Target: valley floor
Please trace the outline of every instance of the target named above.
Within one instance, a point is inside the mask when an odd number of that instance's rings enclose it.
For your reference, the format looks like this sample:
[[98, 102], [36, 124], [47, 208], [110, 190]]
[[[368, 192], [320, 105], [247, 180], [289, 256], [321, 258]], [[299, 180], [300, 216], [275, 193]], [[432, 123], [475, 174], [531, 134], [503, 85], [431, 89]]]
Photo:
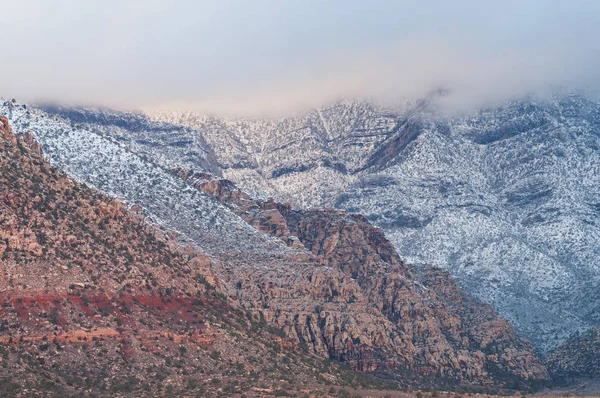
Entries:
[[[261, 397], [284, 396], [296, 397], [351, 398], [467, 398], [491, 398], [511, 396], [510, 394], [502, 395], [491, 395], [475, 393], [468, 393], [437, 391], [395, 391], [364, 389], [358, 389], [339, 387], [328, 387], [315, 385], [308, 387], [286, 392], [273, 390], [256, 388], [243, 394], [248, 397]], [[600, 380], [582, 380], [571, 387], [547, 389], [532, 396], [541, 398], [560, 397], [600, 397]], [[514, 396], [527, 397], [523, 394], [515, 393]]]
[[540, 391], [537, 395], [541, 396], [591, 396], [600, 397], [600, 378], [591, 379], [587, 378], [582, 378], [577, 380], [571, 385], [563, 387], [557, 387], [547, 390]]

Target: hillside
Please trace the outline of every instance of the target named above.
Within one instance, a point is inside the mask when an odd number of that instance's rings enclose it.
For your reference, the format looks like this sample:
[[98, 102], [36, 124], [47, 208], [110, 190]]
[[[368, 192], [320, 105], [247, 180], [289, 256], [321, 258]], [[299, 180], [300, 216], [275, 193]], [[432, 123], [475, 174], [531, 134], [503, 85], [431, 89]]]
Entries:
[[449, 274], [439, 269], [427, 268], [419, 269], [403, 262], [380, 230], [372, 226], [364, 217], [330, 209], [305, 211], [293, 209], [290, 205], [269, 201], [254, 200], [231, 183], [208, 174], [179, 169], [175, 173], [198, 189], [216, 198], [260, 231], [277, 237], [291, 247], [305, 250], [312, 262], [289, 264], [269, 263], [268, 270], [257, 269], [255, 258], [250, 262], [234, 261], [238, 268], [233, 272], [217, 271], [223, 278], [225, 291], [248, 309], [256, 311], [289, 336], [334, 359], [351, 364], [358, 370], [389, 373], [403, 384], [414, 387], [424, 384], [456, 389], [456, 385], [501, 385], [514, 387], [539, 384], [548, 378], [546, 371], [534, 353], [531, 344], [517, 336], [512, 327], [488, 306], [469, 296], [457, 285]]
[[[171, 175], [159, 159], [149, 160], [144, 153], [138, 154], [132, 150], [136, 148], [132, 143], [128, 144], [118, 137], [108, 136], [102, 132], [103, 126], [111, 126], [109, 117], [103, 118], [101, 123], [84, 129], [79, 124], [49, 115], [42, 111], [6, 100], [0, 107], [0, 113], [7, 116], [16, 131], [32, 131], [45, 155], [53, 165], [68, 173], [73, 178], [112, 196], [131, 204], [135, 204], [156, 223], [167, 227], [182, 239], [203, 243], [195, 246], [206, 253], [224, 252], [228, 253], [243, 252], [278, 253], [286, 248], [279, 242], [256, 232], [238, 217], [189, 187], [179, 179]], [[121, 118], [128, 116], [115, 127], [131, 124], [130, 119], [137, 117], [121, 113]], [[167, 125], [163, 136], [169, 136]]]

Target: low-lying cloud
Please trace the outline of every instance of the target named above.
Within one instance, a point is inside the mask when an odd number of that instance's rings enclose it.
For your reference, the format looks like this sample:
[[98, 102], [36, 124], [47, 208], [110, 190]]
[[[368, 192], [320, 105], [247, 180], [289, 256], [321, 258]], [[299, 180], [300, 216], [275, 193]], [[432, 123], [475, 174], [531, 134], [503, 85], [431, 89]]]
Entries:
[[467, 1], [453, 2], [451, 9], [442, 2], [428, 7], [414, 1], [396, 2], [325, 2], [309, 1], [296, 4], [272, 1], [242, 2], [177, 2], [176, 6], [161, 1], [129, 2], [51, 2], [25, 0], [8, 6], [3, 12], [5, 21], [0, 24], [1, 63], [0, 95], [26, 102], [43, 100], [71, 103], [91, 103], [121, 108], [172, 109], [239, 114], [286, 114], [344, 98], [370, 99], [392, 104], [407, 98], [423, 97], [437, 88], [448, 88], [452, 93], [444, 99], [449, 107], [459, 109], [507, 99], [557, 86], [598, 91], [600, 87], [600, 46], [596, 42], [600, 28], [600, 7], [593, 2], [530, 2], [526, 5], [509, 1], [498, 10]]
[[286, 114], [348, 98], [372, 100], [388, 105], [393, 105], [408, 99], [423, 98], [440, 89], [448, 90], [449, 94], [440, 99], [449, 109], [465, 110], [484, 105], [489, 105], [531, 94], [543, 95], [557, 88], [592, 91], [598, 91], [600, 78], [597, 72], [600, 64], [599, 60], [589, 56], [588, 52], [581, 53], [568, 48], [557, 48], [547, 52], [529, 53], [507, 51], [497, 54], [483, 55], [474, 53], [465, 48], [454, 48], [438, 43], [419, 42], [415, 43], [398, 43], [384, 53], [370, 52], [343, 55], [336, 60], [305, 66], [310, 73], [291, 73], [283, 78], [270, 80], [254, 86], [225, 89], [215, 96], [188, 101], [177, 101], [159, 104], [163, 108], [186, 110], [203, 110], [217, 113], [260, 114]]

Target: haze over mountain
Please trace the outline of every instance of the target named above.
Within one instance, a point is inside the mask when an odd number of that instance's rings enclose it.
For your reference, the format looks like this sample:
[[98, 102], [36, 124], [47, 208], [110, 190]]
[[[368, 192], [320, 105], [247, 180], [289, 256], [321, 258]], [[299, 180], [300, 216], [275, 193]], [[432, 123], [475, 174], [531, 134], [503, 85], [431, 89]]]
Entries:
[[544, 91], [547, 85], [563, 85], [599, 89], [600, 53], [596, 42], [600, 24], [600, 5], [592, 1], [506, 1], [487, 4], [469, 0], [425, 2], [415, 1], [308, 1], [283, 3], [275, 1], [181, 1], [174, 3], [154, 0], [145, 2], [91, 1], [82, 4], [73, 0], [53, 4], [40, 0], [10, 2], [2, 6], [5, 17], [0, 28], [0, 42], [4, 51], [2, 71], [11, 78], [1, 80], [0, 91], [4, 97], [14, 97], [26, 103], [43, 100], [73, 103], [89, 103], [120, 108], [186, 110], [241, 114], [292, 114], [342, 99], [367, 99], [390, 104], [408, 98], [421, 98], [441, 86], [454, 91], [450, 99], [454, 107], [479, 106], [489, 101], [503, 101], [533, 91]]

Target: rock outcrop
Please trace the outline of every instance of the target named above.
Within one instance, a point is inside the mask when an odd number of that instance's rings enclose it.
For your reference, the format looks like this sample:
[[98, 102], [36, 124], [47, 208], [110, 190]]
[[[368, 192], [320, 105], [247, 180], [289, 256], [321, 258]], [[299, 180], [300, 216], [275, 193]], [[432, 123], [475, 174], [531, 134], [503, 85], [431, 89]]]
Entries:
[[8, 139], [12, 134], [12, 129], [9, 124], [8, 118], [4, 116], [0, 116], [0, 131], [3, 135], [3, 138]]

